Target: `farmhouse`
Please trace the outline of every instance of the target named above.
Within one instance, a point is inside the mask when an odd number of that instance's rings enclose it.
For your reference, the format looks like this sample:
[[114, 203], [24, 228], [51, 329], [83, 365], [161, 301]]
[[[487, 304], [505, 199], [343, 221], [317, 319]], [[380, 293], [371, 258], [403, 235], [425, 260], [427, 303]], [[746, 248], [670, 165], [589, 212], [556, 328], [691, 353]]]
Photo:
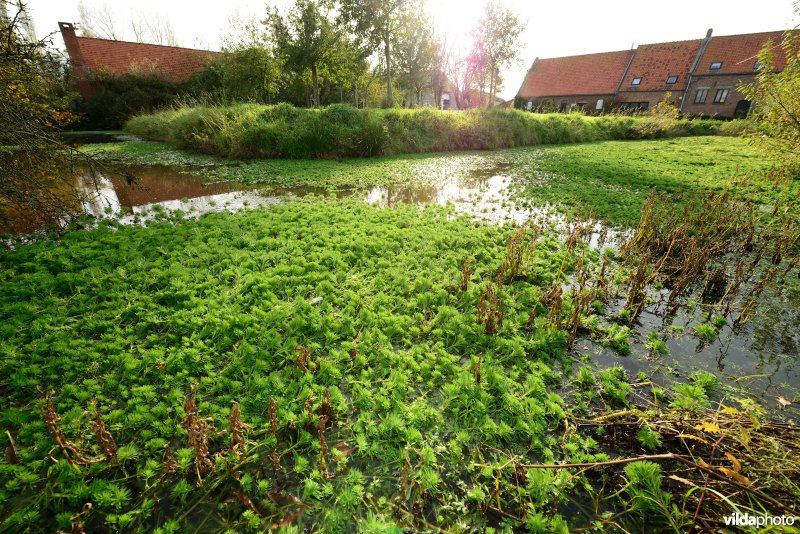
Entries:
[[664, 100], [668, 93], [684, 114], [729, 117], [747, 115], [750, 104], [738, 90], [739, 84], [755, 81], [758, 52], [771, 41], [775, 47], [776, 70], [782, 70], [786, 63], [780, 45], [785, 34], [780, 31], [715, 37], [709, 29], [704, 39], [640, 45], [632, 50], [543, 59], [536, 58], [528, 72], [515, 99], [515, 106], [522, 109], [557, 110], [565, 111], [576, 108], [598, 113], [614, 109], [646, 110]]
[[92, 78], [102, 74], [119, 76], [130, 73], [150, 73], [157, 74], [164, 79], [173, 82], [181, 82], [205, 68], [208, 62], [217, 52], [168, 46], [83, 37], [77, 37], [73, 23], [59, 22], [59, 26], [69, 57], [74, 69], [76, 83], [84, 100], [89, 100], [92, 95]]

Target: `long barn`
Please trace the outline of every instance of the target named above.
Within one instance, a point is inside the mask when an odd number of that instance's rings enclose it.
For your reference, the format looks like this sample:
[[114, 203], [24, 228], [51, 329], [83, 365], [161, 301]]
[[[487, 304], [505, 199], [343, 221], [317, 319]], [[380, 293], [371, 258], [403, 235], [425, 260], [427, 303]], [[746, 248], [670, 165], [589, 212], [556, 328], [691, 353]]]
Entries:
[[615, 109], [646, 110], [664, 100], [669, 92], [683, 114], [727, 117], [744, 116], [749, 112], [750, 104], [738, 90], [739, 84], [754, 82], [758, 67], [757, 58], [759, 51], [770, 43], [775, 47], [775, 68], [778, 72], [785, 67], [785, 59], [780, 45], [786, 33], [781, 31], [714, 37], [710, 29], [703, 39], [641, 45], [631, 50], [542, 59], [536, 58], [526, 75], [514, 102], [517, 108], [532, 110], [568, 111], [577, 108], [590, 112], [599, 113]]

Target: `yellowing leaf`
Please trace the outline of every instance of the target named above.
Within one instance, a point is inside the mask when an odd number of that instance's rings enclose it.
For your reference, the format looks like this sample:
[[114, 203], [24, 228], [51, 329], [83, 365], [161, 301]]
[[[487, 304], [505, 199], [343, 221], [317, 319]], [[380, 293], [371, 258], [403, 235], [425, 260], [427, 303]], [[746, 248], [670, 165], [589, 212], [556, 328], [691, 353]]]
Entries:
[[720, 471], [730, 478], [740, 483], [749, 486], [753, 483], [748, 479], [748, 478], [730, 469], [723, 467], [718, 467], [719, 472]]
[[734, 407], [725, 406], [725, 407], [721, 409], [721, 412], [727, 414], [733, 415], [737, 415], [741, 412], [740, 411]]
[[710, 443], [706, 440], [697, 436], [688, 434], [680, 434], [675, 437], [679, 438], [688, 439], [698, 441], [705, 444], [710, 445]]
[[734, 456], [728, 452], [724, 452], [725, 456], [730, 460], [733, 466], [733, 470], [737, 473], [741, 471], [741, 464], [739, 460]]
[[792, 404], [792, 403], [781, 396], [777, 396], [777, 400], [781, 407], [781, 409], [783, 409], [787, 407]]
[[694, 428], [697, 430], [701, 430], [705, 432], [712, 433], [721, 433], [720, 427], [715, 423], [709, 422], [707, 421], [702, 423], [695, 426]]

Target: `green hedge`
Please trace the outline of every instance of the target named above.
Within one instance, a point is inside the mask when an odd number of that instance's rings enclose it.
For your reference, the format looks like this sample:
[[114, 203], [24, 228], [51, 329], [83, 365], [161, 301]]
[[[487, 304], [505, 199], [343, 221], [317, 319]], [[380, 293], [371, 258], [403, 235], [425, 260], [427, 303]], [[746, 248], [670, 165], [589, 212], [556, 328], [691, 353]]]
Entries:
[[251, 158], [328, 158], [370, 156], [384, 154], [477, 150], [546, 144], [558, 144], [619, 139], [634, 139], [694, 135], [711, 135], [720, 133], [722, 122], [713, 120], [677, 120], [654, 117], [611, 116], [591, 117], [575, 114], [536, 114], [510, 109], [478, 109], [462, 111], [441, 111], [432, 109], [400, 110], [357, 109], [347, 105], [333, 105], [323, 109], [296, 108], [288, 104], [269, 106], [253, 104], [182, 107], [135, 117], [127, 122], [125, 130], [146, 138], [162, 141], [178, 147], [198, 152], [224, 156]]

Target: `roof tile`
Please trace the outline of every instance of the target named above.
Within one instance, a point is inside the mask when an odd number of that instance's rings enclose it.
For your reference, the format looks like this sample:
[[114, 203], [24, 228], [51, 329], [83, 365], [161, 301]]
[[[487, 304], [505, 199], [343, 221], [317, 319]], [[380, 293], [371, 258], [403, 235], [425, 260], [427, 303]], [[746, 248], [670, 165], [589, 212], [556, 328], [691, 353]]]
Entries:
[[633, 52], [630, 50], [545, 59], [537, 59], [527, 74], [518, 96], [527, 97], [596, 94], [614, 94]]
[[[786, 62], [782, 49], [779, 45], [783, 42], [785, 31], [770, 32], [738, 35], [713, 37], [695, 71], [698, 74], [716, 73], [721, 74], [741, 74], [753, 72], [759, 51], [771, 40], [775, 46], [775, 61], [777, 70], [783, 70]], [[710, 65], [715, 62], [722, 62], [722, 67], [717, 70], [711, 70]]]
[[[692, 40], [675, 42], [641, 45], [637, 47], [634, 58], [620, 87], [621, 91], [637, 90], [642, 91], [665, 90], [681, 90], [685, 85], [690, 69], [696, 58], [703, 40]], [[669, 86], [666, 82], [669, 76], [677, 76], [677, 81]], [[631, 83], [634, 78], [641, 78], [640, 84], [634, 87]]]
[[77, 38], [86, 65], [95, 73], [106, 72], [111, 75], [118, 76], [128, 73], [137, 68], [154, 68], [166, 79], [177, 82], [183, 81], [193, 74], [202, 70], [207, 64], [208, 59], [218, 52], [149, 44], [82, 37]]

